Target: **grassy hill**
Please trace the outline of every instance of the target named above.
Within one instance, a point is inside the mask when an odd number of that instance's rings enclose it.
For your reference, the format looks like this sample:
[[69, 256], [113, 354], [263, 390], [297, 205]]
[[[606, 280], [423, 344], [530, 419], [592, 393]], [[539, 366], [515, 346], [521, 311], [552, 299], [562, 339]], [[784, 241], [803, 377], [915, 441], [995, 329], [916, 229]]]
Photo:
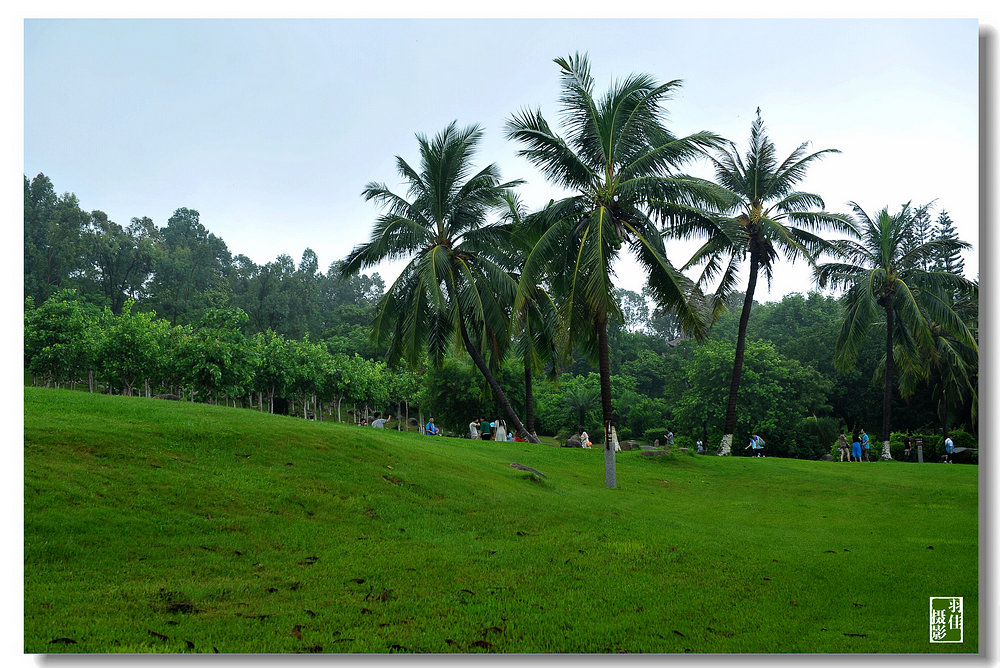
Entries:
[[[24, 396], [24, 652], [387, 653], [391, 652], [934, 653], [978, 652], [977, 467], [934, 464], [816, 462], [680, 455], [646, 459], [633, 451], [618, 454], [619, 490], [605, 490], [602, 451], [427, 437], [277, 416], [223, 407], [26, 388]], [[929, 596], [964, 596], [964, 644], [929, 644]], [[509, 466], [514, 462], [539, 470], [545, 478]]]

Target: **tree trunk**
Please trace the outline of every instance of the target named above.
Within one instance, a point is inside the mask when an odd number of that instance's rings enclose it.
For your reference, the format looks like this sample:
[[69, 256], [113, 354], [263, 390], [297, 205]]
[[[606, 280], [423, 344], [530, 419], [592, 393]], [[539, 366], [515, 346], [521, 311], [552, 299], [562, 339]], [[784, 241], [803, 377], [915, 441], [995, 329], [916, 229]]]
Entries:
[[464, 345], [477, 367], [484, 376], [491, 388], [495, 398], [499, 401], [504, 412], [522, 438], [529, 442], [538, 443], [539, 441], [536, 437], [528, 433], [521, 421], [517, 416], [494, 376], [489, 370], [483, 358], [471, 343], [463, 318], [459, 317], [459, 327]]
[[613, 410], [611, 393], [609, 345], [607, 330], [607, 315], [605, 314], [595, 322], [598, 334], [599, 356], [599, 370], [603, 420], [604, 424], [605, 471], [606, 475], [606, 488], [613, 489], [617, 487], [616, 476], [616, 458], [614, 446], [612, 442], [613, 416]]
[[737, 397], [742, 374], [745, 351], [746, 335], [759, 269], [759, 261], [755, 252], [751, 251], [750, 266], [748, 284], [739, 322], [738, 334], [732, 375], [722, 439], [717, 454], [723, 456], [731, 454], [731, 448], [736, 422], [736, 415]]
[[537, 435], [535, 428], [535, 420], [533, 404], [533, 382], [529, 358], [526, 353], [524, 361], [525, 395], [525, 416], [526, 414], [525, 425], [527, 431], [533, 435]]
[[881, 455], [881, 460], [891, 460], [890, 443], [891, 402], [894, 367], [893, 345], [894, 313], [892, 306], [893, 297], [890, 293], [886, 298], [886, 325], [887, 329], [886, 344], [885, 385], [883, 399], [883, 420], [882, 427], [883, 447]]

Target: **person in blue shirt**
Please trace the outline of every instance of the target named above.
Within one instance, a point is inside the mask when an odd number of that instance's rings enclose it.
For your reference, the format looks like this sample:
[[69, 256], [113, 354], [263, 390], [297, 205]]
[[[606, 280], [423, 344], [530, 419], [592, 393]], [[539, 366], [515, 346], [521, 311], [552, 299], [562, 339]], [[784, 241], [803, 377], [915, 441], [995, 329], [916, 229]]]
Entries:
[[851, 461], [861, 462], [861, 440], [857, 432], [852, 434], [852, 457]]
[[952, 456], [955, 450], [953, 441], [949, 436], [944, 440], [945, 448], [945, 454], [944, 463], [952, 463]]
[[861, 440], [861, 445], [865, 461], [870, 463], [870, 448], [869, 437], [863, 428], [860, 432]]
[[752, 456], [759, 457], [763, 457], [763, 449], [765, 441], [755, 433], [751, 437], [750, 441], [746, 449], [752, 448]]
[[426, 434], [434, 436], [440, 434], [440, 430], [435, 426], [433, 418], [430, 418], [425, 428]]

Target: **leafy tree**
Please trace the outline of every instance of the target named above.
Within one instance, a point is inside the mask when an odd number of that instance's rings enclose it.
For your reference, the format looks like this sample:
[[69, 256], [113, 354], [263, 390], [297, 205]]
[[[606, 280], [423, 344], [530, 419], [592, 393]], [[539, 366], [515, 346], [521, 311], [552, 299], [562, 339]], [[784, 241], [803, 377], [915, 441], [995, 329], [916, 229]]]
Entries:
[[50, 180], [41, 172], [30, 183], [24, 176], [24, 295], [33, 297], [38, 304], [43, 302], [61, 289], [74, 287], [72, 277], [84, 269], [83, 252], [83, 234], [90, 216], [80, 208], [76, 196], [68, 193], [58, 197]]
[[482, 377], [478, 370], [471, 365], [453, 357], [446, 357], [437, 365], [429, 367], [423, 377], [423, 383], [418, 394], [418, 402], [423, 409], [429, 412], [428, 417], [434, 416], [436, 424], [450, 426], [463, 434], [466, 430], [466, 426], [471, 420], [480, 416], [488, 416], [492, 411], [491, 404], [486, 399]]
[[223, 398], [234, 399], [244, 395], [251, 389], [256, 362], [253, 356], [254, 350], [241, 328], [247, 319], [247, 315], [239, 309], [208, 309], [184, 341], [180, 353], [186, 381], [203, 400], [217, 401]]
[[92, 340], [87, 334], [96, 324], [97, 314], [83, 304], [76, 290], [65, 289], [55, 293], [36, 308], [32, 297], [26, 299], [24, 317], [24, 356], [26, 369], [33, 374], [41, 377], [46, 384], [67, 382], [74, 383], [92, 366], [93, 354]]
[[477, 126], [459, 129], [454, 122], [431, 140], [417, 134], [422, 162], [419, 171], [397, 156], [397, 170], [408, 183], [410, 199], [394, 194], [384, 184], [369, 183], [363, 195], [388, 209], [377, 221], [369, 241], [354, 248], [341, 268], [342, 276], [351, 276], [384, 260], [408, 259], [407, 265], [379, 303], [373, 325], [373, 337], [380, 346], [387, 346], [390, 364], [403, 359], [414, 365], [427, 347], [433, 362], [439, 363], [458, 330], [458, 340], [488, 382], [504, 413], [524, 439], [535, 440], [525, 429], [499, 385], [490, 366], [498, 366], [508, 346], [509, 314], [504, 307], [512, 302], [515, 286], [496, 253], [504, 237], [484, 220], [489, 212], [502, 206], [502, 195], [519, 182], [501, 183], [496, 164], [472, 174], [471, 158], [483, 134]]
[[724, 433], [718, 449], [718, 455], [730, 455], [736, 420], [737, 400], [743, 368], [747, 331], [758, 275], [762, 270], [770, 285], [774, 264], [781, 253], [791, 261], [802, 258], [815, 265], [815, 254], [828, 248], [829, 244], [815, 233], [826, 230], [853, 232], [846, 216], [821, 210], [825, 203], [818, 195], [798, 191], [794, 188], [805, 176], [809, 166], [827, 154], [840, 152], [833, 148], [807, 154], [808, 143], [803, 143], [785, 159], [779, 162], [775, 146], [768, 137], [758, 108], [751, 130], [749, 147], [744, 159], [733, 143], [712, 157], [718, 183], [730, 193], [734, 203], [730, 216], [720, 218], [706, 228], [702, 220], [695, 220], [693, 226], [685, 223], [675, 226], [673, 234], [688, 235], [699, 229], [709, 231], [709, 238], [690, 260], [688, 266], [705, 264], [698, 284], [718, 280], [717, 296], [728, 297], [735, 291], [737, 270], [745, 258], [749, 257], [749, 274], [740, 319], [725, 418]]
[[[543, 230], [525, 264], [517, 306], [527, 298], [526, 292], [544, 276], [551, 276], [552, 292], [559, 297], [568, 347], [582, 346], [596, 357], [600, 374], [605, 438], [613, 427], [613, 415], [608, 335], [608, 321], [623, 319], [614, 287], [612, 267], [624, 245], [648, 274], [648, 288], [657, 303], [675, 307], [684, 326], [702, 328], [704, 324], [692, 283], [669, 263], [656, 221], [699, 214], [687, 206], [714, 199], [715, 190], [706, 182], [675, 173], [677, 168], [717, 142], [717, 136], [704, 132], [678, 139], [664, 126], [662, 102], [681, 84], [677, 81], [660, 84], [647, 74], [634, 75], [614, 84], [602, 98], [595, 98], [588, 57], [579, 54], [555, 60], [561, 70], [562, 87], [561, 104], [568, 138], [559, 137], [539, 111], [522, 111], [507, 122], [507, 137], [527, 146], [518, 153], [540, 169], [551, 182], [574, 193], [533, 215]], [[606, 448], [606, 486], [616, 487], [613, 448]]]
[[289, 356], [289, 343], [283, 336], [269, 330], [263, 333], [255, 333], [252, 338], [252, 345], [255, 350], [254, 359], [258, 362], [255, 369], [253, 389], [261, 395], [260, 407], [262, 411], [266, 401], [269, 413], [274, 413], [275, 397], [285, 397], [292, 383], [293, 364]]
[[[799, 453], [800, 447], [796, 440], [796, 429], [802, 419], [811, 415], [825, 415], [830, 409], [826, 399], [832, 384], [811, 368], [779, 355], [772, 344], [763, 341], [749, 340], [746, 347], [743, 398], [738, 405], [736, 434], [742, 434], [747, 440], [753, 432], [759, 433], [767, 442], [769, 455], [794, 456]], [[725, 393], [720, 390], [728, 385], [734, 348], [734, 342], [711, 340], [696, 347], [686, 371], [688, 388], [678, 399], [674, 408], [675, 431], [701, 435], [709, 442], [718, 442], [724, 435], [724, 411]]]
[[172, 325], [197, 321], [206, 310], [223, 305], [227, 292], [226, 278], [231, 264], [231, 257], [224, 241], [210, 232], [201, 223], [197, 210], [178, 208], [161, 231], [162, 243], [158, 244], [153, 255], [153, 276], [151, 280], [149, 307], [169, 319]]
[[154, 312], [133, 312], [135, 301], [129, 300], [124, 303], [120, 313], [115, 315], [106, 307], [102, 333], [97, 349], [97, 364], [102, 374], [111, 384], [120, 383], [123, 395], [131, 396], [138, 381], [144, 378], [149, 381], [154, 376], [162, 363], [160, 358], [165, 352], [163, 347], [169, 323], [155, 318]]
[[[926, 271], [921, 268], [938, 256], [969, 245], [957, 240], [936, 239], [906, 250], [904, 242], [913, 211], [906, 204], [893, 216], [885, 207], [872, 218], [856, 203], [852, 203], [860, 241], [844, 240], [837, 242], [845, 261], [825, 263], [816, 269], [820, 285], [847, 289], [844, 296], [845, 314], [835, 348], [835, 364], [840, 368], [849, 368], [853, 365], [870, 329], [877, 325], [885, 327], [885, 351], [883, 379], [882, 459], [891, 459], [889, 444], [894, 377], [897, 356], [917, 357], [934, 346], [931, 322], [935, 322], [965, 345], [978, 350], [972, 333], [954, 310], [947, 295], [955, 290], [969, 289], [972, 285], [963, 278], [947, 272]], [[878, 322], [880, 312], [885, 316], [884, 324]]]

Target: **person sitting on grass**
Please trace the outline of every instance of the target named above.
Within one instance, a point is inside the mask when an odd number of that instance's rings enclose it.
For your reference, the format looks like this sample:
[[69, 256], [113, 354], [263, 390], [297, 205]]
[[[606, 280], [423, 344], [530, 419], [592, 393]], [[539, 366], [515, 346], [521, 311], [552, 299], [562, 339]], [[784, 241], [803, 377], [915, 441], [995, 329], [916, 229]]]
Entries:
[[430, 418], [425, 428], [425, 434], [434, 436], [440, 434], [440, 430], [435, 426], [434, 422], [434, 418]]

